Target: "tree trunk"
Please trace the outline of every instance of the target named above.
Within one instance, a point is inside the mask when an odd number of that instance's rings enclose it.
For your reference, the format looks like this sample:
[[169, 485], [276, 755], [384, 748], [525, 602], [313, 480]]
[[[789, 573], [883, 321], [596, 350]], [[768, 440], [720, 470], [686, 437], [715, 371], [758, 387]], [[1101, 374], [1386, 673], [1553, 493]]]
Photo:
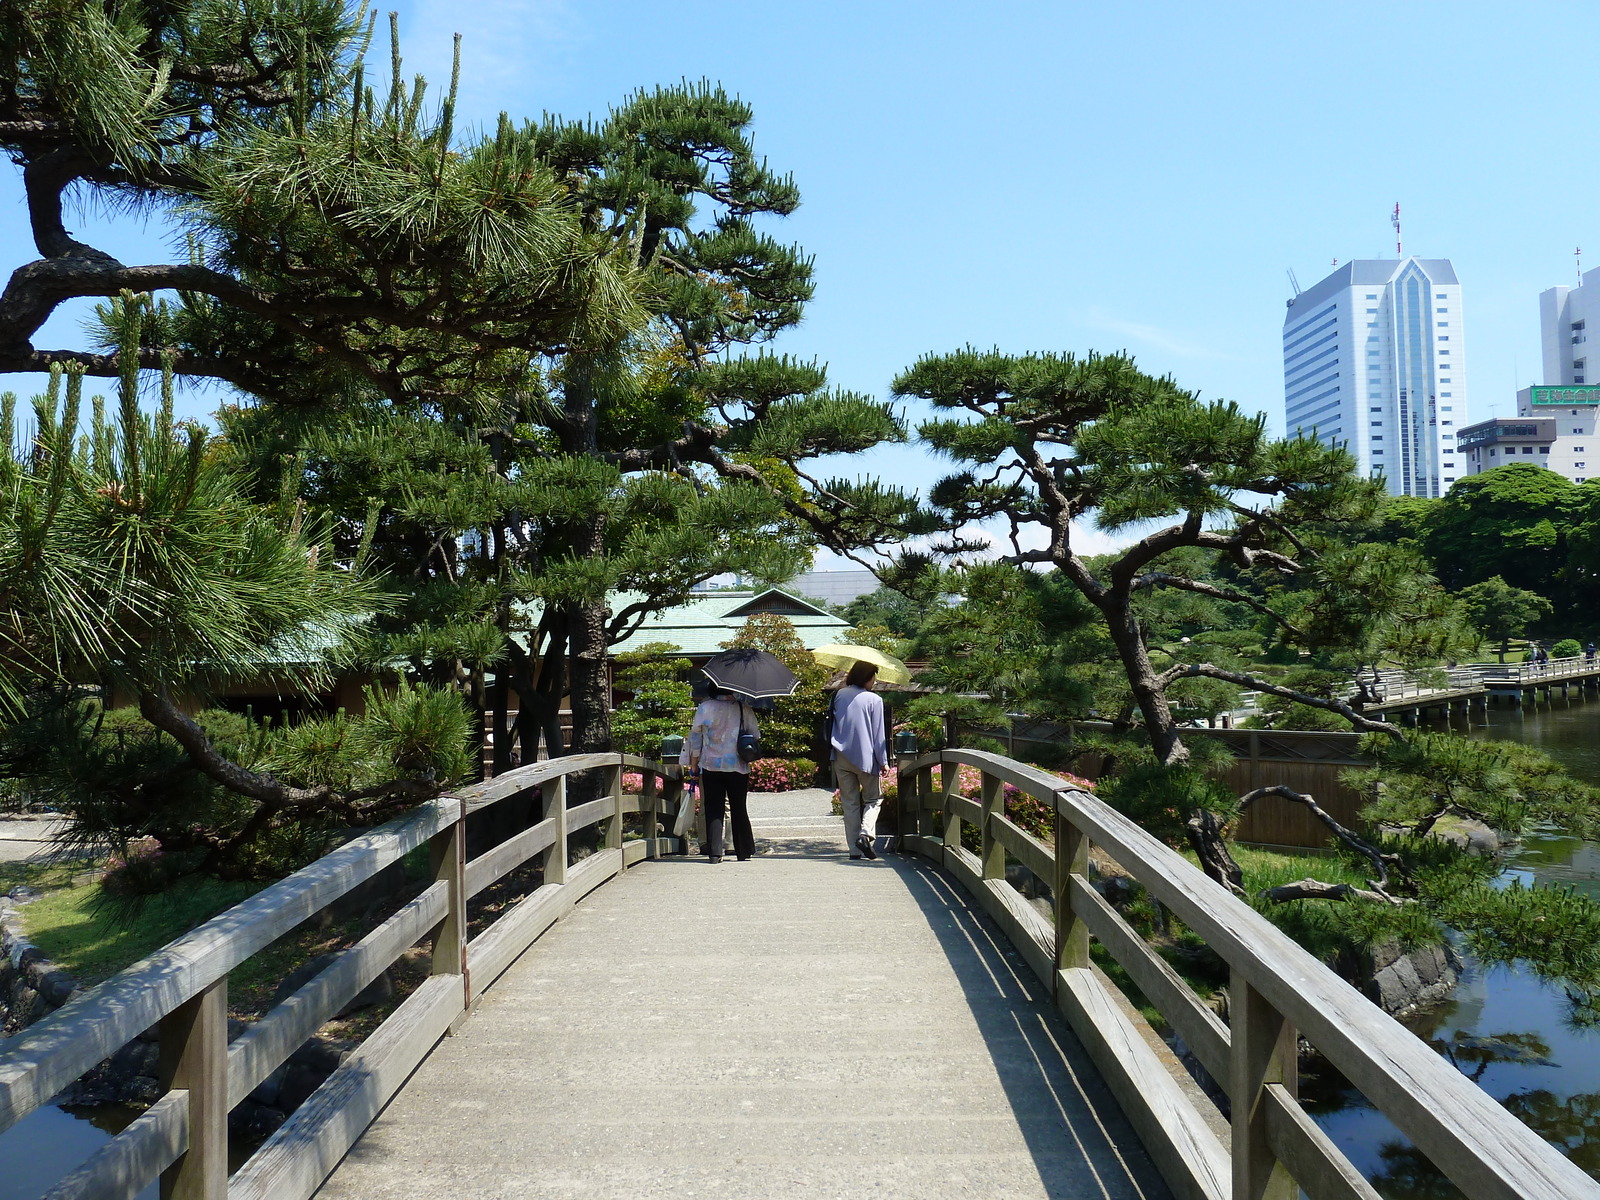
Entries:
[[602, 602], [575, 606], [570, 615], [570, 696], [573, 719], [571, 748], [574, 753], [592, 753], [611, 750], [611, 703], [608, 659], [607, 618], [610, 608]]
[[[1135, 702], [1141, 712], [1156, 760], [1169, 770], [1186, 766], [1191, 755], [1182, 740], [1164, 690], [1153, 667], [1128, 594], [1120, 589], [1108, 592], [1100, 602], [1112, 640], [1122, 660]], [[1207, 876], [1236, 892], [1242, 891], [1242, 870], [1230, 854], [1216, 813], [1200, 808], [1189, 814], [1186, 825], [1188, 838]]]
[[1100, 604], [1111, 637], [1125, 668], [1134, 700], [1140, 711], [1157, 760], [1167, 767], [1179, 766], [1188, 761], [1189, 753], [1180, 736], [1163, 689], [1159, 683], [1132, 609], [1131, 599], [1126, 593], [1115, 591], [1107, 594]]
[[510, 688], [507, 669], [503, 665], [496, 670], [496, 677], [491, 699], [493, 752], [492, 770], [495, 775], [500, 775], [511, 769], [511, 733], [508, 718]]
[[1189, 842], [1207, 876], [1242, 896], [1242, 871], [1229, 852], [1216, 814], [1210, 810], [1200, 809], [1192, 813], [1186, 823], [1186, 831]]

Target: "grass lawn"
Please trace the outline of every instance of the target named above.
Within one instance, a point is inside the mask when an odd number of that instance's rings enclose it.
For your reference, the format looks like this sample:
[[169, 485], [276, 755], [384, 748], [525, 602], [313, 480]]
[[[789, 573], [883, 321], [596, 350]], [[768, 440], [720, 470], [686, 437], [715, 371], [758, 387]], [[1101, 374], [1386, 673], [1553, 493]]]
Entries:
[[[46, 957], [87, 987], [99, 983], [269, 884], [262, 882], [225, 882], [209, 879], [187, 879], [132, 911], [100, 899], [96, 882], [99, 873], [80, 862], [63, 864], [0, 863], [0, 893], [22, 883], [43, 893], [20, 910], [22, 930]], [[281, 981], [296, 968], [322, 954], [348, 947], [366, 931], [359, 917], [339, 921], [309, 922], [287, 933], [234, 969], [229, 976], [229, 1014], [249, 1020], [266, 1012]], [[324, 1032], [342, 1036], [360, 1036], [371, 1030], [428, 972], [426, 951], [407, 951], [393, 969], [399, 992], [390, 1002], [329, 1025]]]
[[95, 882], [96, 872], [86, 870], [83, 862], [53, 865], [11, 864], [0, 865], [0, 891], [20, 883], [39, 889], [44, 894], [19, 910], [23, 932], [46, 957], [88, 986], [106, 978], [265, 886], [258, 882], [183, 881], [131, 912], [101, 899]]

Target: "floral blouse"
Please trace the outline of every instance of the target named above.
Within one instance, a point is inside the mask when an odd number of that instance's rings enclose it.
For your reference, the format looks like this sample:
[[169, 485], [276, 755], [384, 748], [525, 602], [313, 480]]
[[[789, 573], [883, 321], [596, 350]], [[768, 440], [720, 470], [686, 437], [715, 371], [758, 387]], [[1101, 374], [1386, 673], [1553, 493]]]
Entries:
[[759, 733], [753, 710], [740, 701], [723, 699], [708, 699], [697, 706], [685, 746], [685, 762], [698, 758], [699, 768], [708, 771], [749, 773], [749, 765], [738, 756], [737, 745], [742, 721], [745, 732]]

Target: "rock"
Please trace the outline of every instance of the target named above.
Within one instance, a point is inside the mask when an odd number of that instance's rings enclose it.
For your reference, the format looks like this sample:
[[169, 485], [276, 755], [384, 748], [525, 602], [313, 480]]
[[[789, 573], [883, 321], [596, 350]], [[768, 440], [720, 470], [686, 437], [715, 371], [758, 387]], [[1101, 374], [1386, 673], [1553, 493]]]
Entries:
[[318, 956], [297, 967], [286, 976], [275, 990], [272, 1001], [273, 1006], [280, 1004], [340, 958], [340, 952], [330, 952]]
[[118, 1089], [118, 1100], [124, 1103], [150, 1105], [162, 1098], [166, 1090], [154, 1076], [139, 1075], [133, 1078], [125, 1087]]
[[329, 1073], [301, 1064], [290, 1063], [286, 1071], [278, 1092], [277, 1107], [285, 1113], [291, 1113], [325, 1081]]
[[312, 1037], [289, 1056], [289, 1064], [321, 1071], [324, 1076], [332, 1073], [357, 1046], [357, 1042], [339, 1039]]
[[361, 1009], [382, 1003], [393, 997], [395, 990], [393, 981], [389, 971], [384, 970], [335, 1015], [341, 1018]]
[[140, 1075], [154, 1077], [159, 1073], [159, 1049], [156, 1044], [136, 1039], [114, 1053], [108, 1061], [108, 1070], [114, 1081], [130, 1080]]
[[1373, 948], [1361, 974], [1363, 978], [1362, 992], [1391, 1015], [1398, 1015], [1446, 999], [1458, 981], [1461, 964], [1460, 955], [1449, 945], [1427, 947], [1403, 954], [1398, 944], [1390, 942]]
[[12, 887], [7, 894], [11, 900], [20, 904], [27, 903], [37, 898], [42, 894], [39, 890], [26, 885], [19, 884]]
[[246, 1100], [231, 1112], [228, 1119], [228, 1129], [230, 1136], [248, 1142], [259, 1143], [272, 1135], [286, 1120], [286, 1114], [275, 1106], [260, 1104]]
[[69, 1000], [77, 987], [76, 980], [62, 970], [53, 969], [46, 972], [41, 980], [40, 993], [52, 1009], [60, 1007]]
[[275, 1107], [279, 1101], [282, 1084], [289, 1071], [288, 1063], [280, 1065], [249, 1094], [248, 1100], [256, 1105]]

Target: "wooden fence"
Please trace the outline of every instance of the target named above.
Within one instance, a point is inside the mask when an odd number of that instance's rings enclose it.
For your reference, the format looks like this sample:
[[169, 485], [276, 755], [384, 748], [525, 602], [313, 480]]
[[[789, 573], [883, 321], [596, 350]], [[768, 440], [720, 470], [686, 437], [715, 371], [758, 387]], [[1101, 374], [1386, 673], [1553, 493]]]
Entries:
[[[544, 761], [422, 805], [396, 821], [371, 831], [221, 914], [0, 1044], [0, 1131], [4, 1131], [142, 1032], [158, 1025], [164, 1096], [47, 1193], [49, 1200], [125, 1200], [160, 1178], [162, 1197], [187, 1200], [302, 1200], [312, 1194], [436, 1042], [468, 1013], [474, 1000], [544, 931], [596, 887], [645, 857], [659, 857], [670, 838], [659, 828], [662, 818], [684, 816], [679, 768], [614, 753]], [[434, 882], [234, 1040], [228, 1041], [227, 983], [229, 971], [384, 868], [427, 844]], [[432, 940], [431, 974], [229, 1179], [227, 1114], [317, 1030], [421, 938]], [[540, 787], [544, 818], [468, 861], [467, 821], [472, 814]], [[543, 883], [474, 938], [467, 937], [467, 900], [537, 855], [542, 857]], [[599, 798], [568, 807], [568, 778], [592, 770], [603, 775]], [[575, 863], [570, 861], [569, 834], [598, 824], [604, 829], [599, 850]], [[641, 771], [644, 786], [638, 795], [623, 795], [623, 770]], [[640, 813], [643, 837], [623, 841], [624, 817]]]
[[[1037, 973], [1103, 1074], [1175, 1194], [1184, 1200], [1296, 1200], [1302, 1187], [1312, 1200], [1379, 1200], [1378, 1194], [1302, 1109], [1296, 1094], [1297, 1035], [1305, 1037], [1473, 1200], [1598, 1200], [1600, 1186], [1443, 1059], [1240, 900], [1102, 801], [1046, 772], [981, 751], [953, 749], [902, 762], [899, 771], [901, 849], [932, 859], [956, 878], [992, 916]], [[1108, 854], [1205, 941], [1230, 967], [1229, 1023], [1225, 1025], [1099, 893], [1087, 878], [1090, 845]], [[1090, 938], [1099, 940], [1228, 1094], [1233, 1117], [1225, 1145], [1193, 1094], [1163, 1063], [1148, 1025], [1090, 960]], [[1008, 783], [1049, 804], [1057, 814], [1053, 845], [1034, 838], [1004, 816], [1003, 787]], [[1053, 920], [1031, 905], [1005, 878], [1008, 857], [1053, 885]], [[961, 763], [983, 771], [980, 799], [970, 800], [954, 792]], [[961, 846], [962, 826], [976, 827], [981, 846], [976, 855]]]
[[[1315, 797], [1320, 805], [1344, 825], [1358, 828], [1362, 796], [1340, 778], [1348, 767], [1371, 765], [1357, 750], [1361, 735], [1344, 732], [1251, 730], [1195, 727], [1182, 730], [1185, 739], [1204, 738], [1222, 743], [1234, 757], [1218, 774], [1218, 778], [1239, 795], [1257, 787], [1281, 784]], [[1251, 844], [1318, 849], [1331, 843], [1327, 828], [1302, 806], [1273, 795], [1254, 803], [1240, 821], [1236, 839]], [[1112, 728], [1105, 722], [1058, 723], [1018, 720], [1008, 732], [958, 724], [951, 730], [957, 742], [979, 736], [1000, 740], [1013, 754], [1028, 755], [1030, 746], [1066, 747], [1082, 735], [1105, 735]], [[1084, 773], [1093, 778], [1095, 773], [1091, 763]]]

